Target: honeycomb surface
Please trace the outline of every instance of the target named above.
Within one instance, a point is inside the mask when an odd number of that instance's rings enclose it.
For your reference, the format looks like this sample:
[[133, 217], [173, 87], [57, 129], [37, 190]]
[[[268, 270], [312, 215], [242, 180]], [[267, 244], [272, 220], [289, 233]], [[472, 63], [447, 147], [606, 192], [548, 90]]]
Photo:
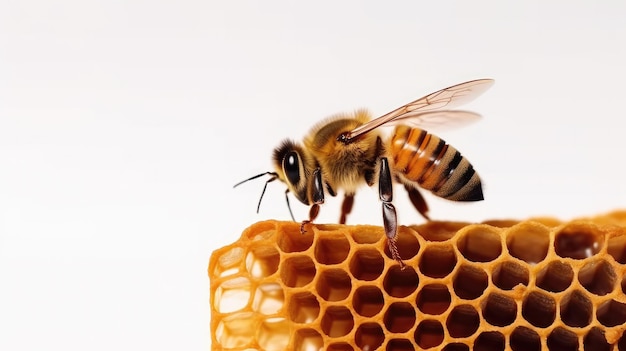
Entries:
[[423, 225], [399, 228], [398, 248], [407, 266], [402, 270], [388, 253], [383, 228], [371, 226], [315, 225], [305, 234], [300, 234], [298, 223], [271, 221], [259, 222], [246, 229], [238, 241], [213, 253], [209, 264], [212, 350], [289, 350], [304, 351], [395, 350], [402, 351], [427, 349], [448, 351], [465, 350], [626, 350], [626, 212], [616, 212], [605, 215], [565, 222], [547, 218], [521, 221], [500, 220], [477, 224], [446, 222], [430, 222]]

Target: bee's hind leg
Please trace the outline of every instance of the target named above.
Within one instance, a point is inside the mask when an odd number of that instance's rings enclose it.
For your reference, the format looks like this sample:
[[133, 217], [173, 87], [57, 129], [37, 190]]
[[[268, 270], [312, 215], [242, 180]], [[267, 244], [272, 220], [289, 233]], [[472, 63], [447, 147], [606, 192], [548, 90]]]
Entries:
[[426, 220], [430, 220], [428, 213], [429, 209], [427, 204], [425, 200], [417, 188], [404, 184], [405, 188], [409, 196], [410, 201], [416, 209]]
[[311, 190], [311, 199], [313, 203], [310, 209], [309, 214], [309, 219], [301, 222], [300, 231], [302, 234], [306, 233], [305, 226], [306, 225], [311, 223], [315, 220], [319, 213], [320, 204], [324, 204], [324, 192], [320, 169], [318, 166], [313, 172], [313, 182]]
[[379, 184], [379, 196], [382, 203], [384, 229], [388, 240], [388, 246], [392, 256], [403, 268], [404, 264], [399, 254], [396, 241], [397, 237], [397, 217], [395, 208], [391, 202], [393, 198], [393, 185], [391, 172], [387, 158], [385, 157], [380, 159]]

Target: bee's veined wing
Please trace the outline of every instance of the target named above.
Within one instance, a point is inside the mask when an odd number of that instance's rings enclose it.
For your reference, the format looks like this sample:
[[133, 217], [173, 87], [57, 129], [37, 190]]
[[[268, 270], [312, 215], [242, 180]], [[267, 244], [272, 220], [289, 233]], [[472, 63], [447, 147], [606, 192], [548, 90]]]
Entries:
[[[401, 120], [406, 124], [421, 125], [421, 120], [427, 121], [429, 113], [424, 113], [426, 112], [444, 109], [450, 109], [461, 105], [473, 100], [493, 85], [494, 81], [491, 79], [479, 79], [458, 84], [427, 95], [360, 126], [351, 131], [347, 136], [347, 140], [355, 138], [374, 129], [397, 120]], [[476, 114], [464, 112], [466, 116], [474, 115]], [[454, 116], [453, 120], [459, 119]], [[438, 114], [442, 116], [447, 114]]]
[[482, 117], [475, 112], [462, 110], [434, 110], [436, 111], [413, 112], [402, 115], [386, 123], [385, 126], [394, 126], [402, 124], [420, 128], [430, 131], [438, 131], [449, 130], [465, 126], [478, 120]]

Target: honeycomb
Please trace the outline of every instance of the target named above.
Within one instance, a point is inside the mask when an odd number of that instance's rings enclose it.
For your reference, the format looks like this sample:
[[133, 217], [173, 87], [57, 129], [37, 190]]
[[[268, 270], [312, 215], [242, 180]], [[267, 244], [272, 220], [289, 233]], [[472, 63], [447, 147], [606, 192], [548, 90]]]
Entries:
[[300, 234], [300, 223], [272, 221], [259, 222], [246, 229], [238, 241], [213, 253], [209, 263], [212, 350], [284, 350], [307, 351], [393, 350], [400, 351], [429, 349], [449, 351], [468, 350], [626, 350], [626, 215], [625, 211], [565, 222], [547, 218], [490, 221], [479, 224], [452, 222], [435, 222], [399, 228], [398, 249], [407, 266], [402, 270], [389, 254], [383, 228], [372, 226], [314, 225], [307, 234]]

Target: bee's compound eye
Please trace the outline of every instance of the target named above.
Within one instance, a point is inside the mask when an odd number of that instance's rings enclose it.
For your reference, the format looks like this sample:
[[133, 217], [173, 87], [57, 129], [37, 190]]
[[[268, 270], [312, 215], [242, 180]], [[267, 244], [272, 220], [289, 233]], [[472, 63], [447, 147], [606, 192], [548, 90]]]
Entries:
[[293, 185], [298, 185], [300, 178], [300, 173], [299, 156], [296, 151], [291, 151], [286, 154], [283, 160], [283, 167], [287, 180]]

